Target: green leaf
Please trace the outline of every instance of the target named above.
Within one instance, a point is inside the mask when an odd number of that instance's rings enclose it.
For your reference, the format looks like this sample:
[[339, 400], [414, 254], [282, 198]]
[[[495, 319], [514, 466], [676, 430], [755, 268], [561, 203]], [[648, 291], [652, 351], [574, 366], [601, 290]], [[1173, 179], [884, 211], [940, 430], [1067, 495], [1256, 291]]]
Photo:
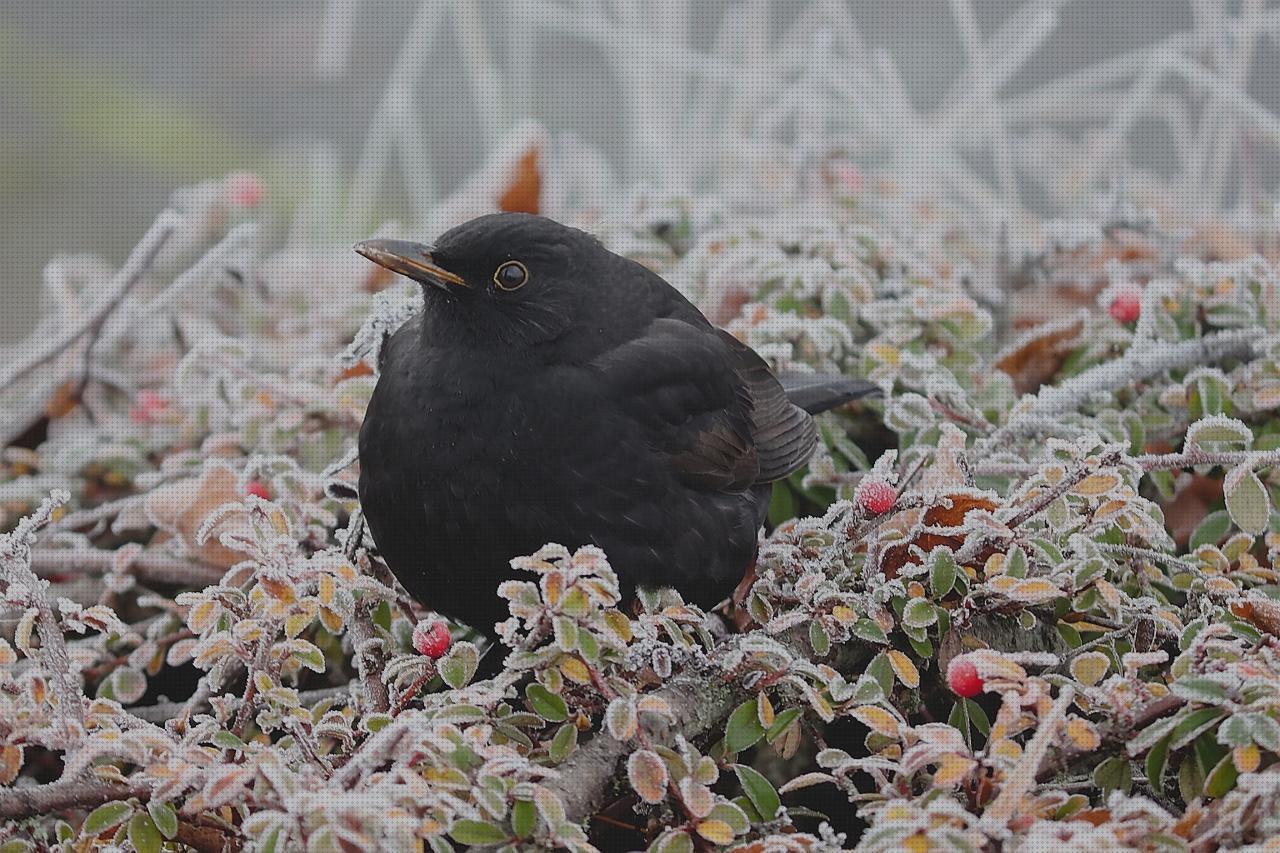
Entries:
[[1188, 546], [1189, 551], [1193, 551], [1201, 545], [1210, 544], [1215, 544], [1223, 540], [1229, 532], [1232, 519], [1226, 510], [1220, 510], [1207, 514], [1191, 535]]
[[1043, 560], [1052, 566], [1059, 566], [1064, 560], [1064, 556], [1059, 548], [1052, 542], [1046, 539], [1039, 537], [1032, 537], [1029, 541], [1035, 550], [1039, 551]]
[[1249, 714], [1247, 719], [1253, 740], [1260, 746], [1273, 753], [1280, 753], [1280, 724], [1265, 713], [1259, 713]]
[[383, 600], [376, 605], [373, 612], [373, 621], [375, 625], [381, 628], [385, 631], [390, 631], [392, 622], [391, 615], [391, 607], [389, 601]]
[[82, 835], [93, 836], [98, 835], [110, 828], [120, 825], [134, 813], [134, 808], [129, 802], [113, 801], [100, 806], [88, 815], [81, 828]]
[[878, 644], [887, 644], [888, 640], [886, 634], [876, 622], [869, 618], [863, 618], [856, 621], [850, 629], [854, 636], [865, 641]]
[[973, 724], [975, 729], [985, 737], [990, 735], [990, 724], [989, 719], [985, 711], [980, 704], [972, 699], [966, 699], [966, 708], [970, 719]]
[[469, 683], [478, 668], [479, 654], [477, 647], [469, 641], [461, 641], [453, 645], [449, 651], [438, 663], [438, 671], [443, 681], [451, 688], [458, 689]]
[[568, 709], [564, 699], [560, 696], [552, 693], [544, 686], [534, 681], [526, 687], [525, 694], [530, 708], [541, 717], [551, 722], [562, 722], [568, 718]]
[[1204, 783], [1204, 775], [1199, 762], [1193, 755], [1187, 755], [1181, 763], [1178, 775], [1179, 791], [1184, 801], [1189, 803], [1201, 796]]
[[1177, 716], [1169, 716], [1152, 722], [1128, 741], [1128, 749], [1131, 755], [1136, 755], [1170, 734], [1175, 726], [1181, 721]]
[[561, 763], [567, 759], [576, 748], [577, 744], [578, 731], [575, 723], [569, 722], [560, 727], [550, 745], [548, 752], [552, 760], [557, 764]]
[[162, 843], [162, 837], [156, 825], [148, 814], [136, 813], [130, 821], [128, 827], [128, 839], [138, 853], [159, 853]]
[[920, 629], [926, 628], [936, 623], [937, 617], [934, 605], [928, 600], [921, 598], [916, 598], [908, 601], [904, 608], [903, 615], [903, 622], [905, 626]]
[[831, 642], [828, 634], [820, 619], [814, 619], [810, 622], [809, 629], [809, 642], [815, 654], [819, 657], [823, 657], [827, 655], [830, 649]]
[[766, 733], [766, 741], [771, 744], [779, 737], [786, 732], [801, 714], [801, 710], [797, 708], [789, 708], [775, 715], [774, 721]]
[[1188, 449], [1196, 445], [1210, 445], [1209, 450], [1235, 450], [1248, 449], [1253, 440], [1253, 434], [1246, 424], [1237, 419], [1219, 416], [1200, 420], [1190, 425], [1187, 430], [1184, 445]]
[[1192, 712], [1183, 717], [1173, 730], [1171, 748], [1175, 750], [1183, 748], [1199, 735], [1213, 726], [1227, 713], [1219, 708], [1204, 708]]
[[291, 657], [296, 660], [303, 667], [317, 673], [324, 673], [326, 666], [325, 658], [321, 650], [313, 644], [303, 640], [295, 640], [294, 643], [302, 644], [292, 653]]
[[932, 644], [926, 636], [918, 638], [908, 635], [908, 642], [919, 657], [926, 661], [931, 660], [934, 656], [934, 652]]
[[1152, 747], [1146, 758], [1145, 767], [1148, 782], [1157, 794], [1163, 793], [1164, 777], [1167, 766], [1171, 736], [1165, 736]]
[[1254, 742], [1246, 715], [1237, 714], [1230, 717], [1218, 728], [1216, 735], [1220, 743], [1228, 747], [1238, 747], [1245, 746]]
[[784, 479], [774, 483], [771, 495], [771, 499], [768, 511], [768, 519], [771, 528], [777, 526], [783, 522], [795, 517], [797, 513], [796, 501], [794, 493]]
[[954, 586], [957, 573], [957, 567], [952, 553], [945, 549], [935, 549], [930, 573], [930, 583], [932, 595], [935, 600], [940, 600], [950, 592]]
[[1192, 701], [1197, 701], [1209, 704], [1226, 701], [1226, 692], [1221, 684], [1206, 678], [1182, 678], [1174, 682], [1170, 687], [1171, 692], [1180, 697]]
[[772, 820], [781, 806], [780, 798], [773, 786], [764, 776], [754, 769], [745, 765], [735, 764], [734, 769], [743, 790], [752, 803], [758, 813], [766, 820]]
[[750, 830], [751, 819], [748, 813], [734, 802], [730, 801], [721, 801], [714, 806], [707, 819], [720, 820], [729, 826], [735, 836], [743, 834]]
[[147, 806], [148, 812], [160, 833], [167, 839], [172, 839], [176, 836], [178, 829], [178, 819], [174, 807], [168, 802], [150, 801]]
[[1270, 500], [1267, 491], [1258, 477], [1247, 465], [1240, 465], [1227, 474], [1223, 482], [1226, 508], [1235, 524], [1243, 531], [1252, 535], [1260, 535], [1266, 531], [1270, 515]]
[[896, 679], [893, 670], [891, 662], [886, 654], [881, 653], [876, 656], [868, 667], [866, 672], [878, 683], [886, 696], [891, 696]]
[[371, 733], [376, 733], [387, 726], [392, 720], [391, 715], [384, 713], [370, 713], [362, 719], [362, 727], [366, 729]]
[[508, 840], [507, 834], [500, 826], [484, 821], [463, 819], [455, 822], [449, 833], [450, 837], [461, 844], [474, 845], [489, 845], [502, 843]]
[[243, 740], [232, 732], [224, 730], [219, 730], [213, 734], [212, 740], [215, 745], [222, 749], [243, 750], [245, 746]]
[[693, 853], [694, 849], [693, 841], [687, 832], [676, 830], [669, 830], [657, 838], [648, 849], [653, 853]]
[[1028, 567], [1028, 562], [1026, 554], [1020, 546], [1015, 546], [1008, 554], [1005, 563], [1005, 569], [1004, 574], [1017, 578], [1025, 578]]
[[528, 838], [532, 833], [536, 825], [536, 809], [532, 801], [526, 800], [517, 800], [514, 804], [512, 810], [512, 828], [515, 835], [522, 839]]
[[954, 704], [946, 723], [961, 733], [966, 743], [972, 748], [972, 737], [970, 729], [970, 724], [964, 699], [958, 699]]
[[754, 805], [745, 795], [740, 795], [732, 800], [746, 815], [751, 823], [760, 823], [764, 821], [764, 817], [759, 814]]
[[1238, 776], [1238, 772], [1234, 764], [1232, 756], [1230, 752], [1222, 757], [1205, 779], [1204, 788], [1205, 796], [1213, 798], [1221, 798], [1231, 791], [1235, 786]]
[[757, 699], [753, 697], [737, 707], [731, 715], [726, 726], [725, 745], [727, 753], [737, 753], [753, 745], [764, 735], [765, 731], [758, 718]]
[[1127, 794], [1132, 786], [1132, 769], [1129, 760], [1120, 757], [1114, 756], [1101, 762], [1093, 771], [1092, 778], [1095, 784], [1104, 791], [1104, 800], [1105, 793], [1115, 790], [1119, 790]]

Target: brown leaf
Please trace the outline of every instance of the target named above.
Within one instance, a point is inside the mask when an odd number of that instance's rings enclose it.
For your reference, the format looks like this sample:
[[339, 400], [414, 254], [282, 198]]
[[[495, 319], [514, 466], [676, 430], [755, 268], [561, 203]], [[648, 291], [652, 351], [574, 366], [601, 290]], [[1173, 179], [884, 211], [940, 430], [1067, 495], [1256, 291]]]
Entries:
[[8, 785], [12, 783], [21, 769], [23, 762], [23, 750], [21, 746], [6, 744], [0, 747], [0, 785]]
[[238, 489], [238, 472], [222, 462], [214, 462], [206, 466], [200, 476], [163, 485], [147, 494], [143, 504], [148, 517], [165, 535], [179, 537], [201, 562], [226, 569], [245, 558], [242, 553], [226, 547], [218, 539], [223, 532], [249, 530], [244, 514], [230, 514], [215, 525], [211, 535], [203, 545], [197, 543], [197, 535], [208, 516], [216, 509], [226, 503], [243, 500], [244, 496]]
[[498, 201], [498, 208], [505, 212], [521, 212], [535, 214], [540, 213], [540, 201], [542, 182], [540, 167], [540, 150], [536, 147], [530, 147], [520, 158], [515, 167], [512, 181]]
[[656, 753], [646, 749], [633, 752], [627, 763], [629, 781], [634, 791], [646, 802], [653, 804], [662, 802], [666, 795], [666, 787], [669, 779], [666, 765]]
[[1066, 326], [1059, 323], [1049, 323], [1034, 329], [1009, 351], [997, 360], [996, 367], [1013, 379], [1016, 391], [1020, 394], [1033, 393], [1058, 373], [1070, 352], [1077, 345], [1084, 326], [1083, 319], [1078, 319]]
[[1280, 637], [1280, 604], [1273, 600], [1259, 596], [1252, 596], [1232, 602], [1229, 606], [1232, 613], [1272, 636]]
[[[960, 527], [964, 522], [965, 516], [976, 510], [994, 511], [998, 504], [987, 498], [966, 494], [955, 494], [946, 496], [948, 504], [940, 502], [924, 511], [923, 520], [926, 527]], [[880, 566], [888, 578], [895, 578], [901, 568], [909, 563], [919, 564], [907, 542], [889, 547], [881, 559]], [[963, 536], [922, 533], [910, 541], [927, 555], [935, 547], [948, 547], [958, 552], [965, 542]], [[910, 530], [920, 515], [920, 509], [900, 513], [902, 525], [899, 529]], [[974, 564], [981, 566], [992, 551], [985, 550], [974, 557]], [[899, 527], [900, 518], [894, 518], [891, 523], [895, 527]]]
[[1252, 254], [1252, 247], [1241, 235], [1223, 222], [1208, 223], [1194, 232], [1182, 245], [1182, 254], [1194, 255], [1205, 261], [1236, 261], [1245, 259]]
[[46, 401], [44, 409], [44, 415], [53, 421], [67, 415], [75, 408], [79, 401], [76, 391], [79, 385], [78, 380], [67, 380], [58, 386]]
[[373, 374], [372, 368], [361, 359], [342, 371], [335, 378], [332, 384], [336, 385], [346, 380], [363, 376], [368, 376]]
[[1172, 501], [1163, 505], [1166, 525], [1179, 547], [1185, 547], [1194, 531], [1215, 504], [1219, 505], [1223, 498], [1222, 480], [1194, 474], [1187, 486], [1179, 491]]

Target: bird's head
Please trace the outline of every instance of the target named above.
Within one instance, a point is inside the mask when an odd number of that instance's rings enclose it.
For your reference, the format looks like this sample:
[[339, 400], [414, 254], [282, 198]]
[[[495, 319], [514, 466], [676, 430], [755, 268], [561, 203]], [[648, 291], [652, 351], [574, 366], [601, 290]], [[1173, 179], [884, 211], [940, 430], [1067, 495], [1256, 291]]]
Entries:
[[371, 261], [424, 284], [427, 324], [437, 333], [501, 342], [535, 344], [552, 341], [564, 334], [589, 306], [591, 283], [611, 256], [593, 236], [543, 217], [519, 213], [500, 213], [475, 218], [444, 233], [431, 246], [400, 240], [371, 240], [356, 244], [355, 250]]

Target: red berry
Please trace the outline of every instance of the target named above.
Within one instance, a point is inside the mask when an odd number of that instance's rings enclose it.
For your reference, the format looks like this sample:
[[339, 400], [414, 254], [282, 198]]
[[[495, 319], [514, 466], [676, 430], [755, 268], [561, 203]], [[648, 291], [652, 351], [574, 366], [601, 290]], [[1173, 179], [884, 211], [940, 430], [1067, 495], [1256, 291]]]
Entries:
[[896, 502], [898, 496], [894, 487], [884, 480], [876, 478], [862, 479], [855, 493], [855, 499], [862, 508], [871, 514], [880, 515], [890, 510]]
[[266, 486], [259, 481], [255, 480], [249, 482], [246, 488], [246, 494], [256, 496], [264, 500], [270, 500], [271, 496]]
[[1115, 295], [1108, 309], [1108, 313], [1119, 323], [1128, 324], [1136, 322], [1140, 316], [1141, 308], [1141, 291], [1135, 287], [1127, 287], [1122, 289]]
[[154, 390], [147, 389], [138, 392], [135, 398], [135, 404], [130, 410], [130, 417], [135, 423], [144, 424], [155, 422], [169, 405], [168, 401]]
[[862, 173], [857, 167], [850, 163], [842, 161], [835, 164], [833, 171], [842, 188], [847, 192], [855, 194], [862, 191], [864, 184], [864, 179]]
[[416, 625], [413, 635], [413, 646], [419, 653], [432, 659], [439, 659], [447, 652], [451, 644], [451, 638], [447, 625], [440, 620], [430, 622], [423, 620]]
[[265, 194], [265, 189], [259, 177], [253, 173], [245, 172], [237, 172], [228, 175], [225, 180], [223, 190], [227, 201], [232, 205], [243, 208], [249, 208], [256, 207], [262, 200]]
[[958, 656], [950, 662], [947, 673], [948, 685], [953, 692], [961, 697], [968, 698], [975, 696], [982, 692], [984, 684], [974, 664], [964, 656]]

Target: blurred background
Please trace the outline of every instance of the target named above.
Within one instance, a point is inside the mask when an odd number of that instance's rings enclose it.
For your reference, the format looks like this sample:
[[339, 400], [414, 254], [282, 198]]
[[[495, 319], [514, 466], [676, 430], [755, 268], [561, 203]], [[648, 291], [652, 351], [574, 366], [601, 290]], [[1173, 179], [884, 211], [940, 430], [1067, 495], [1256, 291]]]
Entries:
[[551, 135], [570, 135], [622, 185], [679, 183], [714, 192], [732, 185], [741, 163], [722, 154], [745, 140], [775, 144], [797, 158], [837, 144], [853, 159], [894, 170], [902, 181], [945, 182], [1003, 216], [1062, 211], [1106, 179], [1151, 180], [1172, 188], [1177, 204], [1221, 209], [1270, 204], [1274, 194], [1280, 83], [1276, 3], [1163, 0], [950, 0], [557, 2], [537, 0], [111, 0], [8, 0], [0, 5], [0, 276], [5, 296], [0, 339], [14, 341], [34, 325], [42, 267], [55, 253], [97, 253], [117, 265], [177, 188], [241, 171], [262, 175], [267, 210], [280, 217], [312, 196], [310, 227], [324, 239], [358, 238], [389, 217], [423, 225], [433, 203], [455, 191], [512, 129], [531, 119]]

